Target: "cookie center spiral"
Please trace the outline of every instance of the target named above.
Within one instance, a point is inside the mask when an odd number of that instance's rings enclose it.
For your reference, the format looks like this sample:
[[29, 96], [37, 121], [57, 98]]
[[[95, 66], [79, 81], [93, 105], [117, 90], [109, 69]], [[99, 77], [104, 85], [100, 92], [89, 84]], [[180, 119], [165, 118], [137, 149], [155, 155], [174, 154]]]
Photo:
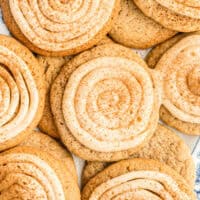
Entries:
[[107, 92], [100, 94], [99, 99], [100, 108], [106, 109], [106, 110], [110, 108], [112, 109], [113, 107], [113, 109], [117, 108], [118, 102], [119, 104], [120, 99], [119, 94], [118, 96], [117, 92], [113, 91], [107, 91]]

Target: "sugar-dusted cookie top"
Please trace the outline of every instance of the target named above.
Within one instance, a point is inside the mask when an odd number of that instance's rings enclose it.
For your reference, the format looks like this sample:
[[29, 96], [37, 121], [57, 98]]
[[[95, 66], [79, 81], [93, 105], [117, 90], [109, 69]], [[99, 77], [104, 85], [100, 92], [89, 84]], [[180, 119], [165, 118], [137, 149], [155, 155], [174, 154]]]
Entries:
[[188, 32], [199, 31], [200, 29], [200, 15], [199, 8], [200, 10], [200, 5], [198, 0], [133, 0], [136, 4], [141, 10], [144, 14], [151, 18], [165, 27], [179, 32]]
[[42, 71], [36, 59], [33, 55], [29, 50], [14, 39], [10, 37], [6, 36], [0, 35], [0, 151], [10, 148], [18, 144], [25, 139], [26, 136], [31, 133], [33, 129], [37, 126], [42, 114], [44, 105], [44, 99], [45, 95], [44, 82]]
[[186, 35], [179, 35], [154, 48], [147, 57], [148, 64], [152, 67], [156, 67], [156, 69], [161, 71], [164, 77], [163, 92], [164, 101], [160, 111], [160, 115], [162, 120], [169, 125], [181, 131], [181, 132], [193, 135], [200, 135], [200, 121], [198, 121], [200, 116], [199, 114], [200, 104], [200, 93], [199, 89], [200, 87], [199, 83], [200, 77], [200, 68], [198, 63], [199, 57], [200, 37], [198, 32], [194, 34]]
[[153, 199], [157, 200], [161, 199], [166, 200], [170, 199], [177, 200], [196, 200], [195, 195], [192, 188], [187, 184], [183, 178], [172, 169], [166, 165], [157, 161], [146, 159], [132, 159], [119, 162], [110, 166], [98, 174], [87, 183], [82, 192], [82, 200], [89, 200], [112, 199]]
[[57, 199], [62, 200], [80, 200], [80, 192], [77, 183], [72, 176], [68, 171], [66, 166], [61, 162], [49, 154], [37, 148], [31, 147], [17, 147], [10, 150], [0, 154], [0, 180], [1, 184], [0, 193], [0, 199], [34, 199], [53, 200]]
[[[159, 124], [154, 134], [150, 140], [141, 149], [130, 156], [130, 158], [142, 158], [153, 159], [161, 162], [168, 165], [176, 171], [185, 178], [185, 179], [191, 186], [194, 185], [195, 179], [195, 168], [193, 159], [190, 153], [190, 149], [181, 138], [177, 136], [175, 132], [172, 131], [164, 126]], [[87, 162], [84, 168], [82, 175], [82, 180], [83, 186], [94, 176], [112, 163], [98, 162]]]
[[[39, 126], [40, 130], [55, 138], [59, 138], [60, 136], [54, 121], [53, 116], [51, 109], [50, 100], [50, 92], [51, 86], [53, 82], [57, 76], [60, 72], [62, 68], [72, 57], [73, 56], [61, 57], [57, 57], [43, 56], [37, 55], [37, 59], [43, 71], [45, 77], [46, 89], [45, 107], [44, 108], [43, 115], [40, 121]], [[97, 45], [101, 45], [110, 43], [114, 43], [113, 42], [108, 36], [105, 37], [97, 43]], [[70, 76], [71, 73], [70, 72], [68, 76]]]
[[51, 56], [63, 56], [75, 54], [90, 48], [96, 44], [108, 33], [119, 10], [119, 0], [80, 0], [66, 1], [50, 0], [52, 1], [44, 0], [32, 1], [24, 0], [26, 1], [14, 0], [2, 0], [1, 4], [4, 20], [10, 32], [24, 44], [34, 52], [42, 55]]
[[39, 149], [39, 150], [44, 151], [50, 154], [55, 158], [60, 161], [67, 167], [67, 171], [69, 171], [72, 175], [75, 180], [78, 180], [75, 165], [72, 156], [68, 150], [59, 142], [55, 140], [49, 136], [41, 132], [37, 131], [33, 131], [21, 144], [20, 142], [20, 146], [27, 146]]

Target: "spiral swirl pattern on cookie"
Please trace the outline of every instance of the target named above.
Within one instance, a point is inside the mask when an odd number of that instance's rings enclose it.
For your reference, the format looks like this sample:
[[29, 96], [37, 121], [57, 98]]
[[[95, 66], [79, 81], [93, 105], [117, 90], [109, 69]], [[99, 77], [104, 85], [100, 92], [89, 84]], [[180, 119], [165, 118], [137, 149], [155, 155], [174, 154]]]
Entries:
[[80, 193], [77, 184], [65, 166], [60, 162], [49, 154], [42, 151], [36, 148], [30, 147], [18, 147], [3, 153], [0, 156], [0, 199], [4, 200], [13, 199], [31, 199], [54, 200], [80, 200]]
[[166, 8], [172, 11], [177, 14], [184, 15], [182, 16], [190, 17], [196, 19], [200, 19], [200, 15], [199, 11], [200, 7], [200, 2], [197, 0], [156, 0], [157, 3]]
[[0, 145], [15, 137], [19, 134], [27, 129], [30, 125], [35, 117], [39, 104], [39, 93], [35, 81], [27, 63], [19, 56], [14, 52], [6, 47], [0, 45]]
[[164, 93], [164, 99], [163, 104], [166, 109], [175, 117], [185, 122], [200, 124], [200, 67], [199, 63], [200, 53], [200, 35], [192, 35], [194, 36], [189, 36], [183, 39], [175, 45], [163, 55], [161, 59], [155, 67], [163, 73], [164, 79], [163, 87]]
[[116, 4], [117, 0], [94, 0], [49, 0], [9, 0], [10, 10], [15, 21], [21, 31], [26, 38], [34, 45], [38, 48], [47, 51], [52, 52], [68, 52], [72, 53], [75, 49], [83, 46], [90, 42], [98, 33], [104, 29], [106, 25], [112, 17]]
[[158, 108], [158, 101], [155, 86], [149, 71], [132, 60], [121, 57], [106, 57], [94, 58], [80, 66], [71, 76], [64, 91], [62, 107], [64, 118], [68, 128], [76, 139], [83, 145], [92, 150], [100, 152], [112, 152], [121, 151], [136, 147], [142, 143], [152, 132], [156, 123], [157, 125], [157, 116], [153, 111]]
[[172, 169], [162, 163], [153, 160], [143, 159], [132, 159], [130, 160], [122, 161], [112, 165], [99, 173], [87, 183], [82, 192], [82, 200], [105, 200], [109, 199], [118, 200], [124, 199], [129, 200], [133, 199], [170, 200], [190, 200], [195, 199], [192, 191], [181, 176], [177, 175]]
[[134, 1], [137, 5], [145, 14], [146, 15], [162, 25], [163, 26], [172, 30], [176, 30], [178, 32], [191, 32], [198, 31], [200, 30], [199, 26], [200, 22], [200, 11], [199, 13], [200, 6], [200, 2], [197, 0], [145, 0], [134, 0]]
[[0, 199], [13, 199], [17, 198], [26, 199], [57, 199], [64, 200], [65, 198], [61, 183], [57, 175], [53, 169], [43, 160], [38, 157], [24, 152], [25, 153], [14, 153], [5, 155], [0, 157]]

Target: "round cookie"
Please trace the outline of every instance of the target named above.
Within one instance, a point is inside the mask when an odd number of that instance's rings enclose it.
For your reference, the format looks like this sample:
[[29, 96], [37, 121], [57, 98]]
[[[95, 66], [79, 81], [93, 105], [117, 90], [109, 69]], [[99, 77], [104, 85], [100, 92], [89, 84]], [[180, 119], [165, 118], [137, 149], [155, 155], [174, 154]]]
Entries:
[[133, 1], [134, 0], [121, 0], [121, 9], [117, 18], [114, 23], [110, 32], [109, 31], [109, 36], [115, 41], [119, 43], [128, 47], [135, 48], [143, 49], [151, 47], [157, 44], [166, 40], [176, 34], [176, 32], [165, 28], [150, 18], [146, 17], [137, 7]]
[[[164, 105], [162, 105], [160, 111], [160, 116], [163, 121], [170, 126], [184, 133], [191, 135], [200, 135], [200, 124], [196, 123], [192, 123], [181, 120], [178, 118], [174, 116], [168, 111]], [[159, 45], [153, 49], [152, 50], [147, 56], [146, 60], [148, 65], [152, 68], [156, 67], [156, 65], [165, 53], [166, 52], [177, 43], [187, 36], [186, 34], [180, 34], [169, 40]], [[195, 34], [191, 34], [191, 36], [193, 35], [198, 37], [199, 33], [193, 33]]]
[[[46, 83], [46, 92], [45, 105], [42, 118], [41, 119], [39, 125], [40, 130], [55, 138], [59, 138], [60, 137], [56, 126], [54, 121], [53, 116], [50, 105], [50, 89], [53, 82], [59, 73], [61, 69], [72, 57], [73, 56], [63, 57], [52, 57], [42, 56], [38, 55], [37, 57], [38, 61], [44, 72], [45, 79]], [[100, 41], [99, 41], [97, 45], [100, 45], [112, 43], [114, 42], [110, 39], [111, 38], [105, 37]]]
[[65, 148], [57, 141], [48, 136], [47, 135], [37, 131], [33, 131], [26, 139], [26, 140], [21, 143], [20, 146], [27, 146], [37, 148], [42, 151], [44, 151], [50, 154], [55, 158], [63, 163], [67, 168], [70, 173], [71, 173], [75, 180], [78, 180], [75, 165], [72, 157], [70, 153], [71, 152], [68, 152], [66, 148]]
[[36, 148], [30, 147], [17, 147], [1, 154], [0, 155], [0, 180], [1, 184], [0, 193], [0, 199], [47, 199], [51, 200], [55, 199], [64, 200], [80, 200], [80, 192], [77, 183], [71, 175], [67, 170], [66, 166], [61, 162], [49, 154]]
[[82, 200], [86, 200], [113, 199], [155, 199], [157, 200], [161, 199], [165, 200], [170, 199], [178, 200], [182, 199], [187, 200], [195, 200], [196, 198], [192, 187], [175, 171], [171, 168], [166, 165], [157, 161], [148, 159], [131, 159], [116, 163], [106, 168], [106, 169], [99, 173], [87, 183], [82, 192]]
[[[148, 143], [147, 142], [143, 148], [129, 157], [134, 158], [143, 158], [156, 160], [165, 164], [169, 166], [173, 169], [177, 171], [180, 175], [184, 177], [189, 184], [194, 186], [195, 178], [195, 168], [193, 159], [190, 153], [190, 150], [183, 140], [172, 131], [164, 126], [159, 124], [154, 134]], [[84, 168], [82, 175], [82, 180], [83, 186], [92, 178], [98, 173], [104, 169], [112, 163], [98, 162], [87, 162]]]
[[199, 11], [200, 5], [198, 5], [194, 6], [194, 2], [187, 4], [186, 1], [178, 0], [133, 0], [135, 3], [141, 10], [145, 15], [151, 18], [162, 25], [163, 26], [169, 29], [174, 30], [180, 32], [188, 32], [199, 31], [200, 29], [200, 16]]
[[[158, 111], [160, 106], [161, 88], [159, 82], [160, 74], [154, 73], [152, 74], [143, 60], [130, 49], [124, 47], [116, 44], [105, 44], [97, 47], [78, 55], [71, 60], [64, 66], [51, 87], [51, 106], [55, 121], [63, 142], [68, 148], [72, 152], [82, 158], [87, 160], [106, 161], [114, 161], [127, 158], [147, 141], [152, 135], [157, 126], [158, 118]], [[144, 89], [143, 100], [148, 92], [148, 100], [141, 102], [141, 110], [136, 101], [129, 102], [133, 100], [132, 95], [136, 90], [139, 99], [141, 90], [137, 88], [139, 79], [141, 84], [145, 84]], [[85, 124], [74, 119], [74, 116], [77, 115], [76, 119], [81, 120], [87, 118], [87, 113], [93, 121], [94, 126], [89, 123]], [[99, 88], [90, 88], [89, 90], [93, 92], [86, 98], [83, 96], [88, 92], [88, 86], [93, 87], [93, 80], [97, 81], [95, 85]], [[91, 70], [91, 77], [85, 74], [86, 80], [82, 81], [79, 75], [84, 74], [87, 70]], [[104, 115], [108, 117], [108, 122], [104, 121], [107, 127], [103, 132], [100, 131], [104, 128], [100, 119], [104, 120]], [[74, 88], [78, 88], [77, 99], [70, 101], [74, 96], [71, 92], [75, 92]], [[121, 124], [118, 129], [113, 119], [118, 120], [125, 127], [121, 129]], [[70, 102], [75, 102], [77, 111], [75, 115], [70, 109], [74, 110]], [[88, 98], [92, 102], [96, 104], [95, 99], [99, 102], [96, 108], [95, 105], [90, 106], [87, 102]], [[109, 81], [109, 84], [104, 82], [98, 81], [99, 74], [103, 79]], [[150, 108], [144, 109], [148, 114], [143, 114], [143, 108], [147, 103]], [[85, 114], [81, 111], [87, 103], [87, 110]], [[116, 104], [110, 104], [114, 97], [116, 100]], [[72, 86], [78, 84], [80, 78], [82, 86]], [[129, 73], [123, 68], [128, 66], [127, 70], [134, 70]], [[127, 138], [125, 143], [120, 138]], [[102, 112], [93, 111], [97, 108]], [[110, 130], [109, 125], [115, 127]], [[110, 132], [109, 136], [103, 134]], [[141, 74], [136, 75], [141, 69]], [[68, 80], [70, 72], [72, 74]], [[112, 74], [117, 78], [112, 78]], [[122, 82], [117, 80], [122, 78]], [[79, 130], [81, 126], [84, 130]], [[111, 133], [113, 129], [116, 133]], [[135, 68], [139, 71], [134, 72]], [[110, 93], [111, 90], [116, 93]], [[102, 69], [102, 73], [98, 72]], [[124, 85], [125, 81], [129, 81]], [[98, 82], [102, 86], [98, 86]], [[123, 116], [127, 116], [125, 120]], [[96, 126], [98, 128], [93, 131]], [[104, 141], [102, 145], [100, 141]], [[88, 135], [85, 138], [84, 134]], [[99, 136], [102, 139], [99, 141]], [[122, 135], [117, 137], [120, 133]], [[120, 113], [115, 115], [116, 112]], [[128, 89], [130, 95], [128, 95]], [[100, 97], [98, 94], [100, 91]], [[106, 143], [106, 149], [104, 147]]]
[[47, 0], [34, 2], [25, 1], [23, 2], [17, 0], [13, 1], [1, 0], [1, 5], [3, 14], [3, 18], [8, 28], [13, 35], [34, 52], [41, 55], [50, 56], [63, 56], [76, 54], [90, 48], [99, 42], [110, 30], [114, 20], [118, 13], [120, 4], [120, 0], [98, 0], [94, 1], [90, 0], [72, 1], [63, 1], [61, 2], [56, 0], [48, 1]]
[[0, 35], [0, 101], [0, 151], [13, 147], [17, 145], [25, 139], [32, 131], [37, 125], [42, 115], [44, 105], [45, 91], [44, 81], [40, 67], [37, 61], [33, 55], [29, 50], [14, 39], [10, 37], [6, 36]]

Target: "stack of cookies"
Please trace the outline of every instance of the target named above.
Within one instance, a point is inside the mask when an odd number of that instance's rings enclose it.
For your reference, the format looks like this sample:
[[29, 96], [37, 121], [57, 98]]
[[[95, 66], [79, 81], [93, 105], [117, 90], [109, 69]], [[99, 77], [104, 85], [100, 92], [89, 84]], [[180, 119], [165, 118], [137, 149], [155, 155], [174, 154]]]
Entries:
[[[194, 192], [195, 174], [195, 167], [189, 148], [181, 138], [176, 134], [175, 130], [190, 135], [200, 135], [200, 32], [200, 5], [199, 0], [61, 0], [0, 0], [4, 21], [13, 37], [0, 35], [0, 200], [18, 199], [27, 200], [125, 200], [133, 199], [142, 200], [195, 200], [196, 196]], [[74, 162], [71, 153], [86, 161], [82, 174], [81, 190], [78, 185], [78, 178]], [[133, 49], [146, 49], [152, 48], [144, 61]]]

